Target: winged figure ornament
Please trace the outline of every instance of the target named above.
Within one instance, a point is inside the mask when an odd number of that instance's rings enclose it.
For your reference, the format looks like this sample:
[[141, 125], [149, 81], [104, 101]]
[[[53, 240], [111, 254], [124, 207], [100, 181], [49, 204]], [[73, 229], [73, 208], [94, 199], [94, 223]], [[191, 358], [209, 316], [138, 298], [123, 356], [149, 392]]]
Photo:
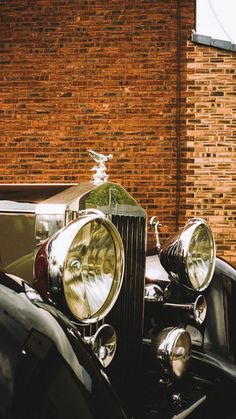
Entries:
[[96, 165], [90, 170], [94, 170], [95, 172], [95, 174], [93, 176], [93, 183], [96, 185], [102, 184], [108, 180], [108, 176], [106, 173], [106, 168], [107, 170], [105, 163], [113, 158], [113, 156], [114, 155], [110, 154], [106, 156], [102, 154], [96, 152], [92, 150], [88, 150], [89, 153], [92, 158], [98, 165]]

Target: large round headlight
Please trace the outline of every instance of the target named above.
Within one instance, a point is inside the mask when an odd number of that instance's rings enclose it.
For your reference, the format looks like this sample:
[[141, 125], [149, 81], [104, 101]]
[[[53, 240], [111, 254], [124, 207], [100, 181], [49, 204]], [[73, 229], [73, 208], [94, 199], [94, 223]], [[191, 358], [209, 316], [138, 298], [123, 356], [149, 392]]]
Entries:
[[177, 378], [181, 377], [186, 370], [190, 359], [191, 353], [191, 339], [189, 333], [184, 329], [176, 327], [177, 328], [169, 328], [164, 329], [154, 338], [152, 343], [153, 351], [155, 356], [160, 362], [163, 368], [169, 373]]
[[114, 225], [100, 213], [86, 213], [78, 219], [72, 222], [53, 236], [39, 251], [35, 260], [35, 270], [36, 286], [46, 298], [53, 301], [62, 309], [65, 303], [75, 318], [83, 322], [95, 322], [104, 317], [110, 310], [116, 300], [122, 283], [124, 266], [124, 253], [122, 241], [118, 232]]
[[182, 282], [186, 286], [194, 290], [201, 291], [205, 289], [209, 285], [213, 275], [215, 263], [216, 253], [215, 242], [211, 231], [206, 222], [202, 219], [190, 219], [186, 226], [174, 236], [170, 238], [160, 251], [160, 261], [171, 277], [175, 278], [178, 282]]

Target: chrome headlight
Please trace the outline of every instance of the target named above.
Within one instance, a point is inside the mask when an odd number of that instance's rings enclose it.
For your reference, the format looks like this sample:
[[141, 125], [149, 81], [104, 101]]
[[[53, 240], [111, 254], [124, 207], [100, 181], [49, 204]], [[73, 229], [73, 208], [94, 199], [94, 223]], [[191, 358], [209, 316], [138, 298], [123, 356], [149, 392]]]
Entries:
[[109, 366], [113, 359], [114, 355], [116, 351], [117, 343], [117, 337], [114, 328], [108, 324], [104, 324], [96, 331], [95, 335], [89, 337], [85, 337], [85, 339], [90, 346], [97, 357], [103, 366], [105, 368]]
[[114, 225], [105, 217], [103, 213], [97, 211], [93, 213], [86, 213], [82, 216], [69, 224], [53, 236], [39, 251], [35, 260], [35, 270], [36, 286], [41, 293], [49, 300], [54, 302], [62, 309], [66, 304], [73, 316], [80, 321], [85, 322], [95, 322], [102, 318], [109, 312], [116, 300], [122, 283], [124, 267], [124, 253], [122, 241], [118, 232]]
[[184, 329], [178, 327], [174, 328], [169, 327], [162, 330], [153, 340], [152, 345], [155, 357], [161, 362], [163, 368], [169, 372], [172, 375], [178, 378], [181, 377], [186, 370], [190, 359], [191, 353], [191, 339], [189, 333]]
[[211, 281], [213, 274], [215, 265], [216, 251], [215, 242], [211, 231], [206, 222], [202, 219], [190, 219], [182, 231], [181, 231], [169, 239], [160, 252], [160, 260], [163, 266], [169, 274], [179, 282], [182, 282], [185, 286], [194, 290], [201, 291], [208, 287]]

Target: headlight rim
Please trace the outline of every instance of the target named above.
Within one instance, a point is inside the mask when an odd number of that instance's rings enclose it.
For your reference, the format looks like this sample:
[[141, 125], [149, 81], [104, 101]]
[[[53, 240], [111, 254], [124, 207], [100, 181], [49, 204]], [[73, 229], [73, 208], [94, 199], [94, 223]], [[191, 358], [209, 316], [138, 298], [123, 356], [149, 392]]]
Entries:
[[[104, 318], [112, 308], [118, 297], [123, 282], [124, 272], [124, 246], [120, 235], [118, 231], [111, 221], [100, 211], [84, 210], [80, 216], [55, 233], [48, 241], [41, 246], [36, 256], [34, 266], [36, 265], [36, 261], [41, 249], [43, 249], [43, 255], [45, 262], [44, 273], [46, 271], [47, 293], [44, 292], [44, 297], [64, 311], [68, 313], [78, 322], [82, 324], [92, 324]], [[87, 225], [94, 221], [101, 223], [111, 236], [114, 246], [115, 260], [119, 259], [119, 264], [115, 263], [115, 269], [111, 287], [106, 298], [100, 308], [87, 319], [79, 318], [71, 309], [66, 296], [65, 284], [63, 278], [70, 248], [77, 234]], [[61, 259], [64, 262], [55, 265], [56, 251], [55, 249], [63, 240], [64, 236], [70, 236], [69, 241], [63, 242], [63, 247]], [[38, 267], [35, 270], [36, 285], [40, 282], [36, 280]]]
[[[188, 254], [184, 254], [184, 260], [185, 272], [187, 283], [183, 284], [189, 289], [193, 291], [201, 292], [207, 289], [211, 282], [214, 271], [216, 260], [216, 246], [214, 238], [211, 230], [206, 220], [202, 218], [190, 218], [187, 223], [183, 231], [183, 232], [189, 228], [193, 227], [193, 232], [188, 242]], [[210, 240], [212, 245], [211, 250], [211, 257], [209, 260], [209, 264], [211, 264], [211, 270], [209, 274], [208, 280], [205, 279], [203, 285], [197, 288], [194, 287], [189, 276], [188, 268], [189, 248], [190, 247], [193, 236], [196, 231], [200, 226], [204, 226], [204, 227], [207, 231], [209, 239]], [[208, 271], [209, 273], [209, 268]]]

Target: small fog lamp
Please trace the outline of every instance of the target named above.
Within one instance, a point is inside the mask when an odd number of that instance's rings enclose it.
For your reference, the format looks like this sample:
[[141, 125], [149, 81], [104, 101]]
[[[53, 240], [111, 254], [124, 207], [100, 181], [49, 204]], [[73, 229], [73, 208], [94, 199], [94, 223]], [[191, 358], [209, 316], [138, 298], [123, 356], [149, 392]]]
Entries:
[[207, 303], [206, 299], [203, 295], [199, 295], [193, 304], [193, 316], [196, 323], [200, 325], [201, 324], [203, 323], [206, 317], [207, 311]]
[[179, 328], [165, 328], [153, 339], [152, 346], [155, 358], [159, 360], [164, 370], [166, 370], [173, 376], [177, 378], [182, 376], [186, 370], [190, 359], [191, 353], [191, 339], [189, 333], [185, 329]]
[[85, 338], [87, 342], [91, 347], [93, 351], [105, 369], [112, 361], [116, 350], [117, 344], [117, 337], [114, 328], [107, 324], [103, 324], [97, 331], [93, 337]]
[[204, 322], [207, 312], [207, 303], [206, 298], [202, 295], [198, 295], [195, 301], [191, 303], [187, 304], [182, 304], [172, 303], [168, 302], [163, 304], [163, 307], [167, 309], [178, 310], [178, 311], [183, 313], [183, 317], [186, 317], [200, 325]]

